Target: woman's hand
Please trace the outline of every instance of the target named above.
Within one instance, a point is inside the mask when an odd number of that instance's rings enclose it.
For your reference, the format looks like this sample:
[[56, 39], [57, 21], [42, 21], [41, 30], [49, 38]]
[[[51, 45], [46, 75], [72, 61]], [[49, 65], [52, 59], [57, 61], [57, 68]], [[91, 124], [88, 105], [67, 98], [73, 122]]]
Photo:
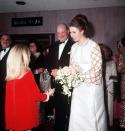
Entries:
[[49, 96], [53, 96], [53, 95], [55, 91], [54, 87], [53, 89], [50, 88], [47, 92]]
[[52, 69], [51, 71], [51, 75], [54, 77], [58, 76], [57, 75], [57, 73], [58, 69]]
[[45, 93], [43, 93], [47, 95], [47, 99], [43, 102], [45, 102], [49, 101], [50, 96], [54, 96], [53, 95], [55, 91], [56, 90], [51, 88]]

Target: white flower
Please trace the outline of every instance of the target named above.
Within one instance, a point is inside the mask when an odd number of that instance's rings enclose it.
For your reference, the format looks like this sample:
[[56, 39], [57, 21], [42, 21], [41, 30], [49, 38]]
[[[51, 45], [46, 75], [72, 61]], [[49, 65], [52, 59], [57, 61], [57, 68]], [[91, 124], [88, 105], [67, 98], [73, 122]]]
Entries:
[[57, 76], [55, 78], [56, 81], [62, 85], [63, 91], [62, 93], [65, 95], [71, 96], [69, 95], [71, 95], [71, 91], [70, 91], [73, 87], [77, 87], [80, 83], [84, 81], [84, 77], [83, 77], [82, 73], [79, 72], [79, 70], [78, 66], [74, 65], [72, 65], [68, 67], [66, 65], [64, 68], [60, 68], [57, 72]]
[[66, 53], [69, 54], [71, 54], [71, 52]]

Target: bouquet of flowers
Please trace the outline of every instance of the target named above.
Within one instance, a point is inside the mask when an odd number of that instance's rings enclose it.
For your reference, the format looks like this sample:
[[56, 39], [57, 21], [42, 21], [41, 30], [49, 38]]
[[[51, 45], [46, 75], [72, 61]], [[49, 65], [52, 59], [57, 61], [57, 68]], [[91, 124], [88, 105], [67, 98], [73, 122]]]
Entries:
[[63, 91], [62, 93], [65, 95], [71, 96], [71, 90], [72, 88], [77, 86], [82, 82], [84, 81], [84, 77], [83, 76], [81, 72], [80, 74], [78, 67], [74, 65], [70, 65], [72, 66], [67, 66], [69, 67], [65, 66], [64, 68], [60, 68], [57, 72], [57, 76], [55, 78], [56, 81], [62, 85]]

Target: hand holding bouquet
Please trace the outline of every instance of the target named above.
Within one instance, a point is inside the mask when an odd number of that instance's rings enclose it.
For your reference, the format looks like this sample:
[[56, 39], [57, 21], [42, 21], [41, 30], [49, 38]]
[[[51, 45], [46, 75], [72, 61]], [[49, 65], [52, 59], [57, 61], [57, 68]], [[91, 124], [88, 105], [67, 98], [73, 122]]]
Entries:
[[84, 81], [84, 78], [82, 74], [79, 70], [79, 69], [76, 65], [73, 65], [69, 66], [65, 66], [64, 68], [60, 68], [57, 72], [57, 75], [55, 76], [55, 80], [62, 85], [63, 90], [63, 94], [66, 95], [70, 96], [71, 94], [71, 90], [73, 87], [77, 87], [80, 83]]

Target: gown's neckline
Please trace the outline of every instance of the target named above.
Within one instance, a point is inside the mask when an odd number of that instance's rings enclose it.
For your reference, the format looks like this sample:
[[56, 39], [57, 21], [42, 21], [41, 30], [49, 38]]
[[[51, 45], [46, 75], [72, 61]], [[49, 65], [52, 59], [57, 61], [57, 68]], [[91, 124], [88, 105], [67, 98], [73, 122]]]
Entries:
[[86, 42], [84, 42], [81, 44], [80, 45], [77, 41], [77, 45], [82, 46], [86, 46], [89, 40], [89, 38], [88, 38], [84, 41]]

